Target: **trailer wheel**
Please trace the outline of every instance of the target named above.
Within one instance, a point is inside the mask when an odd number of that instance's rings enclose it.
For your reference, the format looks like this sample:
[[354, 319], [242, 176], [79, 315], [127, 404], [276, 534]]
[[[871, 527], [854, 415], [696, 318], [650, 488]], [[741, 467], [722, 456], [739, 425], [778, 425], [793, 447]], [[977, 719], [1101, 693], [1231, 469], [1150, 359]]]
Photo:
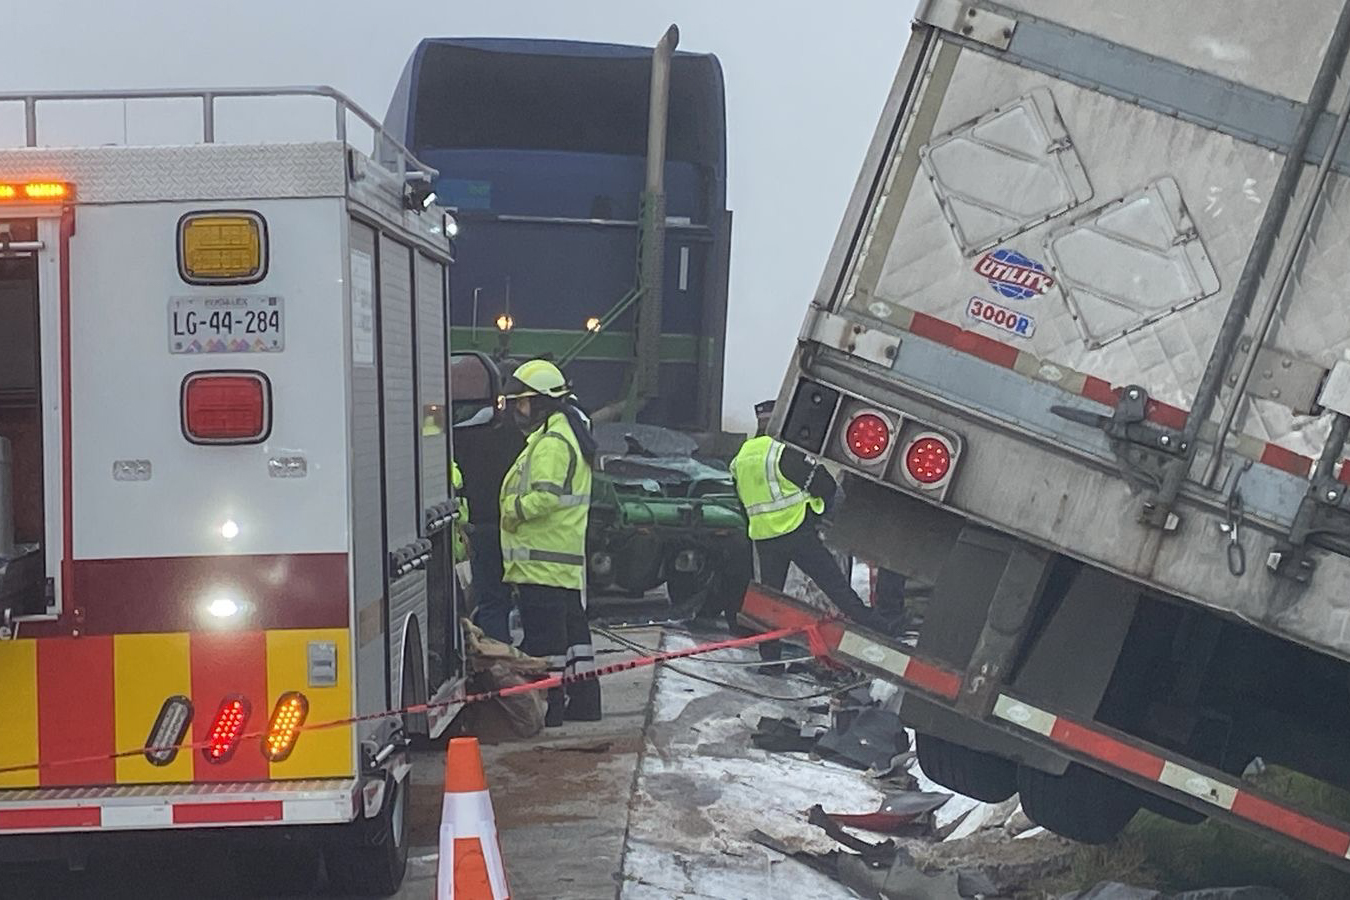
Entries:
[[1007, 800], [1017, 791], [1016, 764], [996, 756], [964, 747], [933, 736], [915, 733], [915, 748], [919, 763], [925, 775], [933, 781], [958, 793], [984, 802], [995, 803]]
[[375, 818], [359, 820], [352, 825], [354, 839], [339, 840], [326, 847], [325, 854], [329, 894], [337, 896], [387, 897], [397, 893], [403, 882], [408, 860], [409, 797], [410, 777], [401, 782], [389, 780], [381, 810]]
[[1025, 766], [1018, 767], [1017, 782], [1024, 814], [1032, 821], [1061, 836], [1086, 844], [1105, 844], [1117, 837], [1141, 807], [1139, 792], [1128, 784], [1076, 763], [1071, 762], [1065, 774], [1056, 776]]

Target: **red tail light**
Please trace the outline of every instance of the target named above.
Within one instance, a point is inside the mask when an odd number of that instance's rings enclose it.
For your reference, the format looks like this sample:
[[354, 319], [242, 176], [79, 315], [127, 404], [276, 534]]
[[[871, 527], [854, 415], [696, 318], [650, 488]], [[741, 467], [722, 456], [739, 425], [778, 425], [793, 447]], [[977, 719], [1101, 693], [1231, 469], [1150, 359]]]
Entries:
[[271, 430], [270, 385], [262, 373], [197, 373], [188, 376], [182, 385], [182, 427], [187, 440], [201, 444], [222, 444], [255, 443], [264, 440]]
[[202, 751], [207, 761], [216, 764], [227, 762], [233, 755], [243, 734], [252, 708], [247, 699], [239, 695], [232, 695], [225, 698], [216, 715], [205, 746]]
[[860, 460], [868, 461], [874, 460], [883, 455], [889, 447], [891, 436], [890, 424], [880, 415], [869, 412], [863, 412], [855, 415], [849, 423], [845, 432], [845, 443], [847, 450]]
[[920, 486], [932, 486], [943, 482], [951, 472], [952, 448], [946, 440], [937, 435], [925, 434], [914, 439], [907, 447], [904, 458], [905, 473]]

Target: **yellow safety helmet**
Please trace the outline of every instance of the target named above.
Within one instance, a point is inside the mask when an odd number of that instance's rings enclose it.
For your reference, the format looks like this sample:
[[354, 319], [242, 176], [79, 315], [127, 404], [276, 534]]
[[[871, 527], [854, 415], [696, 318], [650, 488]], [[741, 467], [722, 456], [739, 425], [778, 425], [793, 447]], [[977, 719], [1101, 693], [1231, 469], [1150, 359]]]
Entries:
[[524, 397], [540, 395], [555, 398], [562, 398], [571, 393], [571, 386], [562, 372], [554, 363], [543, 359], [533, 359], [521, 364], [515, 371], [507, 385], [504, 394], [504, 399], [510, 400]]

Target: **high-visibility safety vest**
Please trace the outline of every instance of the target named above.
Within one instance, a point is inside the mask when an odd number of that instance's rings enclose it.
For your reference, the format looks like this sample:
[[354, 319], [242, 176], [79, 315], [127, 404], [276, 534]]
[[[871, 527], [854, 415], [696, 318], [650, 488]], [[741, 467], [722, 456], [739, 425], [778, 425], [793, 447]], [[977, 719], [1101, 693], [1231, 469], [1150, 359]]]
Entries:
[[784, 476], [779, 465], [785, 445], [767, 436], [761, 436], [746, 440], [729, 466], [738, 496], [747, 513], [749, 537], [753, 540], [765, 540], [789, 534], [802, 525], [808, 507], [818, 514], [824, 511], [824, 500], [812, 496]]
[[467, 497], [464, 493], [464, 482], [462, 473], [456, 462], [451, 460], [451, 480], [457, 499], [458, 518], [455, 524], [452, 534], [453, 561], [457, 563], [464, 561], [468, 555], [465, 535], [466, 529], [469, 524], [469, 507]]
[[505, 583], [531, 584], [582, 590], [585, 582], [586, 539], [593, 472], [581, 453], [579, 443], [566, 416], [555, 412], [527, 438], [525, 447], [504, 478], [500, 494], [501, 537]]

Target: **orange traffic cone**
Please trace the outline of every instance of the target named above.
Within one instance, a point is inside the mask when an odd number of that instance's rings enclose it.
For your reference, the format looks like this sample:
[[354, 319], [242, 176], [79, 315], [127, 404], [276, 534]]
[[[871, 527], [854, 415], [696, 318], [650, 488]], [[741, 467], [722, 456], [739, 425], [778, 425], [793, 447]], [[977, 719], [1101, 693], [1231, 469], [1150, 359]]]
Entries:
[[448, 746], [443, 807], [440, 831], [436, 900], [509, 900], [509, 891], [491, 801], [486, 782], [478, 740], [472, 737], [453, 738]]

